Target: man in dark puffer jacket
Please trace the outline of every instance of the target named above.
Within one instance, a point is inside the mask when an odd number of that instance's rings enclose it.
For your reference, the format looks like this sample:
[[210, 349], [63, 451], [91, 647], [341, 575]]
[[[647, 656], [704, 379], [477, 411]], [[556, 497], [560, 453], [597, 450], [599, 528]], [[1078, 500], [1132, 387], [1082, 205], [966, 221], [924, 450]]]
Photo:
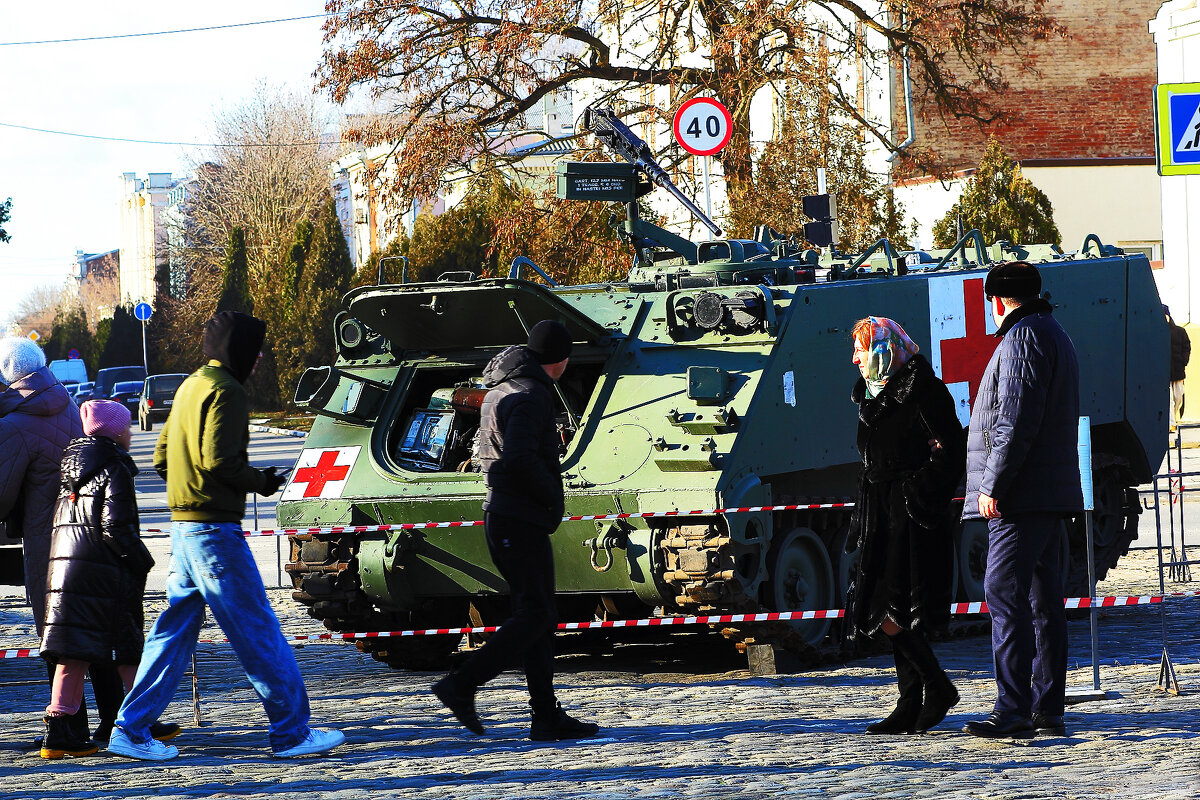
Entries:
[[553, 636], [557, 622], [553, 557], [549, 537], [562, 519], [564, 507], [553, 382], [563, 376], [573, 343], [566, 326], [548, 319], [532, 327], [527, 346], [513, 346], [498, 354], [485, 368], [484, 381], [491, 388], [482, 404], [478, 454], [487, 483], [487, 496], [483, 505], [486, 541], [493, 561], [509, 586], [513, 614], [472, 658], [433, 687], [433, 691], [466, 728], [478, 734], [485, 732], [474, 707], [476, 689], [506, 669], [523, 664], [533, 709], [530, 739], [548, 741], [594, 736], [599, 726], [571, 718], [556, 701], [553, 684]]
[[988, 273], [984, 288], [1002, 340], [992, 356], [982, 378], [970, 421], [964, 518], [986, 518], [990, 529], [984, 592], [992, 617], [992, 639], [998, 695], [993, 713], [985, 720], [967, 723], [965, 730], [977, 736], [1028, 738], [1038, 733], [1065, 735], [1063, 720], [1067, 658], [1066, 625], [1061, 581], [1060, 546], [1063, 518], [1083, 510], [1077, 450], [1079, 402], [1078, 358], [1069, 336], [1053, 317], [1051, 305], [1041, 298], [1041, 277], [1036, 267], [1023, 261], [998, 265]]

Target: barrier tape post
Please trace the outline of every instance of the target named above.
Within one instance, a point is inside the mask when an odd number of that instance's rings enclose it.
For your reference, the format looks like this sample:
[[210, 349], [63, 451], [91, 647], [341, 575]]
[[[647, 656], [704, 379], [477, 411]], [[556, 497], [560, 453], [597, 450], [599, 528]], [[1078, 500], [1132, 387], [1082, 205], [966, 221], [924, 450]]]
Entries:
[[[1080, 416], [1078, 423], [1078, 440], [1077, 449], [1081, 479], [1081, 490], [1083, 501], [1087, 558], [1089, 597], [1096, 597], [1096, 586], [1093, 525], [1094, 493], [1092, 470], [1090, 416]], [[1092, 686], [1090, 691], [1075, 690], [1067, 693], [1073, 702], [1105, 699], [1106, 693], [1100, 689], [1098, 646], [1098, 611], [1096, 603], [1090, 603], [1089, 618], [1092, 670]]]

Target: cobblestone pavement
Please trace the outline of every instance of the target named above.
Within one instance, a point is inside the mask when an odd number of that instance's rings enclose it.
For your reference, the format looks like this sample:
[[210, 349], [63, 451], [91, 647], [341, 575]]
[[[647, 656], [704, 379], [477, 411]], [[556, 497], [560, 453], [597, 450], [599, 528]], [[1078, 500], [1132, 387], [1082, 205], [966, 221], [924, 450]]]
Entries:
[[[489, 735], [478, 739], [454, 724], [427, 691], [434, 674], [390, 672], [346, 643], [312, 643], [296, 649], [317, 720], [343, 729], [349, 741], [330, 756], [280, 762], [268, 756], [264, 714], [225, 644], [201, 644], [198, 670], [204, 725], [192, 725], [190, 694], [184, 686], [163, 718], [186, 725], [178, 760], [154, 766], [103, 755], [57, 762], [40, 759], [32, 746], [45, 696], [44, 686], [6, 687], [0, 698], [0, 747], [7, 751], [0, 772], [4, 796], [27, 798], [188, 797], [319, 797], [342, 800], [388, 797], [437, 798], [767, 798], [793, 797], [862, 798], [1191, 798], [1200, 794], [1195, 745], [1200, 718], [1200, 601], [1179, 601], [1167, 610], [1172, 651], [1185, 692], [1179, 698], [1154, 692], [1162, 641], [1159, 608], [1114, 609], [1100, 620], [1102, 682], [1109, 699], [1073, 707], [1068, 714], [1069, 736], [1021, 743], [978, 740], [958, 731], [966, 720], [987, 713], [993, 698], [987, 637], [979, 635], [940, 642], [937, 647], [964, 700], [932, 735], [901, 737], [866, 737], [862, 727], [890, 708], [894, 698], [889, 656], [875, 656], [786, 676], [749, 677], [742, 657], [713, 635], [664, 632], [637, 643], [592, 648], [604, 652], [558, 657], [560, 697], [572, 712], [603, 725], [601, 738], [558, 746], [528, 742], [524, 687], [517, 673], [506, 673], [478, 695]], [[1145, 593], [1158, 588], [1152, 552], [1130, 555], [1101, 588], [1102, 593]], [[12, 598], [0, 602], [5, 647], [31, 642], [29, 613]], [[1088, 622], [1071, 622], [1072, 685], [1088, 685]], [[317, 632], [316, 623], [303, 617], [281, 591], [273, 595], [288, 634]], [[39, 659], [0, 660], [0, 682], [36, 678], [43, 670]], [[163, 605], [161, 596], [150, 597], [151, 614]], [[563, 640], [564, 650], [581, 650], [573, 640]]]

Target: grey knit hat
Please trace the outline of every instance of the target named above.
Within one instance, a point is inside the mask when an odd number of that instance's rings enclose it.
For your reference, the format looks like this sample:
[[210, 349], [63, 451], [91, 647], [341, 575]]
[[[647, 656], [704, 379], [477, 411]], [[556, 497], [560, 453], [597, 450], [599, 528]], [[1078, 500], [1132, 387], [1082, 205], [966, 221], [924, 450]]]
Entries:
[[23, 337], [5, 337], [0, 340], [0, 376], [6, 384], [10, 385], [45, 366], [46, 362], [43, 350], [29, 338]]

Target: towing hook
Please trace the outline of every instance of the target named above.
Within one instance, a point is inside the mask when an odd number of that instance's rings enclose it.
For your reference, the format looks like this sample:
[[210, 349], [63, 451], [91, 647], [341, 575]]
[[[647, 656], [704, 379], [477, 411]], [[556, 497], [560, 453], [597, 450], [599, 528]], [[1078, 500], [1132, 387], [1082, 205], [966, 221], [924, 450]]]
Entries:
[[[596, 536], [583, 543], [591, 549], [590, 563], [595, 572], [604, 573], [611, 569], [614, 563], [613, 552], [614, 547], [624, 546], [625, 542], [624, 538], [609, 536], [600, 537]], [[605, 553], [606, 561], [602, 566], [599, 562], [599, 554], [602, 549]]]

